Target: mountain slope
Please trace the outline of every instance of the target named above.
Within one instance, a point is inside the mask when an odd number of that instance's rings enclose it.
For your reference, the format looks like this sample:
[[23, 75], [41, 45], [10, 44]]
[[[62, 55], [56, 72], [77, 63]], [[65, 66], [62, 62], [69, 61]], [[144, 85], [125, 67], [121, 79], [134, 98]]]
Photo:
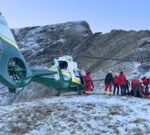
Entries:
[[[141, 57], [145, 55], [146, 58], [148, 58], [150, 53], [150, 31], [128, 31], [118, 30], [114, 30], [109, 33], [104, 34], [98, 33], [97, 33], [93, 35], [88, 39], [80, 43], [74, 50], [74, 56], [77, 56], [81, 65], [81, 66], [86, 68], [87, 63], [91, 65], [88, 68], [93, 71], [100, 68], [108, 61], [105, 60], [99, 59], [94, 59], [90, 60], [83, 57], [81, 56], [98, 56], [103, 57], [123, 59], [124, 58], [129, 58], [133, 60], [133, 62], [136, 61], [141, 61]], [[120, 61], [120, 63], [123, 63], [123, 61]], [[146, 59], [149, 60], [150, 62], [150, 59]], [[79, 54], [81, 55], [76, 55]]]
[[43, 26], [32, 27], [28, 27], [19, 29], [14, 29], [12, 30], [19, 46], [21, 51], [24, 55], [26, 59], [30, 64], [32, 66], [42, 65], [43, 66], [50, 66], [53, 58], [67, 54], [71, 54], [74, 47], [75, 47], [81, 42], [93, 34], [87, 22], [83, 21], [78, 21], [80, 22], [69, 22], [60, 24]]

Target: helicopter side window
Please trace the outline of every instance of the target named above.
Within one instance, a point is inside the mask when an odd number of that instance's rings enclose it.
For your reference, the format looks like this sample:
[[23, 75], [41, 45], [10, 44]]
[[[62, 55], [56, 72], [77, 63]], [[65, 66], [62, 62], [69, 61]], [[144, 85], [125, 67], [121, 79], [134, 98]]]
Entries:
[[68, 67], [68, 63], [65, 61], [59, 61], [59, 65], [60, 69], [67, 69]]
[[75, 70], [73, 71], [76, 77], [80, 77], [80, 72], [77, 70]]

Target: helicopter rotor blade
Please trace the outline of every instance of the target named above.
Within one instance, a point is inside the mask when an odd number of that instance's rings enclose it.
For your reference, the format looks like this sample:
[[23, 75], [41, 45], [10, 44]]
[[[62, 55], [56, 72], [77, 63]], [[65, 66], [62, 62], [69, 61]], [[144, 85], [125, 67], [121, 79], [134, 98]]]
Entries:
[[[119, 59], [119, 58], [104, 57], [102, 56], [100, 57], [100, 56], [82, 56], [83, 58], [87, 58], [87, 59], [102, 59], [103, 60], [121, 61], [121, 62], [134, 62], [135, 60], [132, 59]], [[140, 62], [138, 61], [138, 62]], [[136, 60], [137, 61], [137, 60]]]

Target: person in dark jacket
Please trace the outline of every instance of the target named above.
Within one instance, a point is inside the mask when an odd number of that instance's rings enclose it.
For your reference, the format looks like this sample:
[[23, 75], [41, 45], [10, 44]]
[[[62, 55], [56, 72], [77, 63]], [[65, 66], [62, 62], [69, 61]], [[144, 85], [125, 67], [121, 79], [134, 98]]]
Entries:
[[105, 90], [106, 94], [108, 90], [108, 93], [111, 93], [112, 91], [113, 77], [111, 70], [106, 76], [105, 79]]
[[113, 83], [114, 86], [113, 95], [115, 95], [115, 92], [117, 88], [117, 95], [119, 95], [119, 82], [117, 74], [114, 78]]
[[126, 84], [127, 80], [125, 75], [124, 75], [123, 71], [121, 71], [119, 77], [118, 76], [119, 83], [121, 90], [121, 96], [124, 96], [126, 91]]

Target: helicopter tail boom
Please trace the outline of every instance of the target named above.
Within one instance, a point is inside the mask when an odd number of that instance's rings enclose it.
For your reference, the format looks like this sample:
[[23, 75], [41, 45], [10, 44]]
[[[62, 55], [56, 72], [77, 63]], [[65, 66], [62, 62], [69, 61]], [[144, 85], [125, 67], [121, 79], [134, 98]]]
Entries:
[[58, 72], [52, 72], [48, 69], [31, 69], [32, 73], [32, 77], [44, 76], [53, 75], [57, 73]]

